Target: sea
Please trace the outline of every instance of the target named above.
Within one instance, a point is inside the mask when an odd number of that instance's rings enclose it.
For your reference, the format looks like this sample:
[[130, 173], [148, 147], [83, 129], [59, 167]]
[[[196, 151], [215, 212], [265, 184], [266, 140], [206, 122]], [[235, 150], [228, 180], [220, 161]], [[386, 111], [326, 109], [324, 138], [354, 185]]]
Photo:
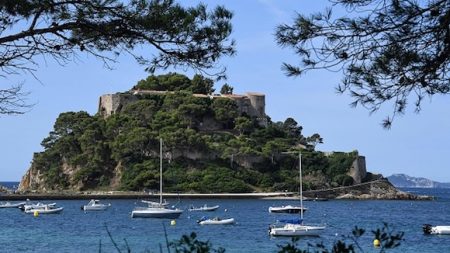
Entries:
[[[142, 204], [136, 199], [104, 200], [112, 205], [108, 210], [97, 212], [83, 212], [80, 207], [89, 200], [59, 200], [43, 202], [56, 202], [58, 206], [64, 207], [64, 211], [59, 214], [34, 216], [15, 209], [8, 208], [0, 209], [0, 252], [149, 252], [174, 252], [173, 248], [168, 250], [167, 244], [195, 231], [198, 240], [207, 241], [216, 249], [220, 247], [225, 248], [226, 252], [278, 252], [281, 246], [292, 242], [290, 238], [273, 238], [268, 235], [268, 227], [279, 219], [297, 217], [289, 214], [272, 214], [268, 212], [268, 207], [291, 204], [298, 205], [298, 201], [249, 199], [182, 199], [178, 206], [187, 210], [175, 222], [165, 219], [131, 218], [130, 214], [134, 207]], [[319, 237], [309, 237], [301, 238], [296, 242], [299, 248], [314, 250], [313, 244], [323, 243], [329, 250], [338, 239], [351, 243], [352, 230], [355, 226], [365, 229], [365, 234], [356, 241], [363, 252], [381, 252], [373, 246], [374, 235], [372, 231], [383, 227], [385, 223], [392, 232], [404, 232], [404, 239], [399, 247], [387, 252], [419, 252], [423, 253], [450, 252], [450, 236], [424, 235], [422, 231], [422, 224], [443, 225], [450, 225], [450, 189], [416, 189], [402, 189], [413, 193], [436, 196], [436, 200], [428, 201], [365, 200], [336, 200], [303, 202], [308, 209], [304, 215], [304, 222], [310, 224], [326, 225], [326, 231]], [[202, 216], [227, 218], [232, 217], [238, 222], [234, 225], [198, 225], [196, 221]], [[205, 205], [220, 205], [219, 211], [211, 212], [188, 212], [189, 205], [200, 206]], [[168, 199], [172, 203], [177, 203], [177, 199]]]

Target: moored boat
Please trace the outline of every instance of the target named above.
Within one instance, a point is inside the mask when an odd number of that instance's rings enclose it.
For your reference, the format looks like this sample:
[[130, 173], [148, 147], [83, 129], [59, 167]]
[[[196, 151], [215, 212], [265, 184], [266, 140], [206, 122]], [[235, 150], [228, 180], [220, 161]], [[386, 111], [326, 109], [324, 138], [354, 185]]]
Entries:
[[92, 199], [93, 200], [90, 200], [88, 204], [83, 206], [82, 205], [82, 210], [87, 211], [100, 211], [105, 210], [112, 205], [110, 203], [106, 204], [100, 203], [100, 200], [96, 200]]
[[26, 204], [26, 202], [15, 202], [17, 203], [6, 201], [8, 202], [0, 202], [0, 208], [20, 208], [18, 207], [22, 206]]
[[177, 209], [173, 209], [162, 207], [136, 207], [132, 212], [131, 217], [134, 218], [161, 218], [172, 219], [176, 219], [182, 214], [183, 210]]
[[205, 218], [207, 217], [202, 217], [201, 219], [197, 221], [198, 224], [203, 225], [230, 225], [235, 224], [235, 222], [234, 218], [220, 219], [222, 218], [216, 217], [211, 219]]
[[324, 226], [318, 226], [306, 225], [290, 223], [287, 223], [282, 226], [278, 227], [273, 225], [269, 227], [269, 235], [274, 236], [286, 236], [290, 237], [303, 236], [318, 236], [324, 231], [326, 227]]
[[159, 202], [147, 201], [142, 201], [148, 204], [148, 207], [137, 207], [132, 211], [131, 216], [133, 218], [160, 218], [175, 219], [179, 217], [184, 211], [177, 208], [170, 208], [164, 203], [168, 203], [163, 200], [162, 195], [163, 185], [162, 174], [163, 176], [162, 163], [162, 156], [163, 158], [162, 151], [162, 139], [160, 139], [160, 189], [159, 194], [160, 200]]
[[429, 224], [424, 224], [423, 226], [423, 230], [424, 234], [431, 234], [446, 235], [450, 235], [450, 226], [433, 226]]
[[284, 213], [295, 214], [303, 212], [304, 213], [307, 209], [307, 208], [300, 206], [287, 205], [285, 206], [269, 207], [269, 212], [272, 213]]
[[63, 207], [57, 207], [54, 205], [47, 205], [49, 204], [41, 206], [34, 208], [29, 208], [24, 211], [25, 213], [29, 213], [36, 214], [36, 213], [41, 214], [55, 214], [59, 213], [63, 211]]
[[[286, 224], [280, 226], [278, 223], [273, 225], [269, 226], [269, 235], [274, 236], [289, 236], [293, 237], [304, 236], [318, 236], [325, 230], [326, 226], [307, 225], [303, 224], [303, 212], [305, 211], [303, 205], [302, 175], [301, 154], [299, 151], [298, 155], [299, 165], [299, 186], [300, 208], [299, 206], [300, 219], [288, 220], [280, 220]], [[268, 211], [271, 211], [270, 207]]]
[[46, 207], [44, 206], [56, 206], [56, 203], [50, 203], [46, 204], [39, 202], [38, 202], [34, 204], [32, 203], [28, 203], [24, 205], [19, 206], [20, 209], [24, 211], [31, 209], [42, 209]]
[[188, 210], [191, 211], [214, 211], [218, 209], [219, 207], [219, 205], [212, 206], [208, 206], [205, 204], [204, 206], [198, 207], [191, 206]]

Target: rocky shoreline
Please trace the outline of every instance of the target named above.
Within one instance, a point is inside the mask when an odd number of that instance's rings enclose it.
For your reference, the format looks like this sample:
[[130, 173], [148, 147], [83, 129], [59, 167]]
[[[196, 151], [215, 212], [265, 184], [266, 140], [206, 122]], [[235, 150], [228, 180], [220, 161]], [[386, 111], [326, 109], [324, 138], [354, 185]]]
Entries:
[[[396, 188], [385, 179], [381, 179], [373, 181], [351, 186], [322, 190], [303, 191], [303, 195], [306, 200], [323, 199], [332, 199], [375, 200], [430, 200], [435, 199], [431, 196], [416, 195], [401, 191]], [[0, 194], [0, 200], [22, 200], [26, 199], [35, 200], [78, 199], [132, 199], [157, 198], [160, 196], [154, 193], [138, 192], [110, 191], [86, 191], [82, 192], [64, 191], [54, 192], [21, 192]], [[270, 193], [212, 193], [208, 194], [190, 193], [165, 193], [162, 195], [166, 198], [197, 199], [215, 198], [220, 199], [299, 199], [298, 194], [291, 192], [272, 192]]]

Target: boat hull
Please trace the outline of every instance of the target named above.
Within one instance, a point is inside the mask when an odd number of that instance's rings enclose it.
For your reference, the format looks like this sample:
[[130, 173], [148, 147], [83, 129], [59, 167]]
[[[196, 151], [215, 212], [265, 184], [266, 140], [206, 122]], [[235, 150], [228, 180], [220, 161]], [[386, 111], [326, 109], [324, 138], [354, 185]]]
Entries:
[[219, 220], [209, 219], [198, 222], [201, 225], [230, 225], [235, 224], [235, 222], [234, 218], [228, 218], [230, 219], [225, 219]]
[[202, 211], [209, 212], [217, 210], [219, 207], [217, 204], [216, 206], [206, 207], [201, 207], [197, 208], [193, 207], [188, 209], [190, 211]]
[[428, 224], [425, 224], [423, 228], [424, 233], [427, 234], [445, 235], [450, 235], [450, 226], [432, 226]]
[[31, 209], [25, 210], [25, 213], [30, 213], [35, 214], [33, 213], [44, 214], [57, 214], [63, 211], [63, 207], [57, 207], [59, 208], [43, 209]]
[[25, 202], [15, 203], [5, 202], [7, 203], [0, 204], [0, 208], [18, 208], [26, 204]]
[[101, 211], [105, 210], [110, 206], [108, 205], [98, 205], [94, 206], [83, 206], [83, 210], [86, 211]]
[[272, 213], [281, 213], [296, 214], [301, 213], [303, 209], [303, 214], [307, 209], [308, 208], [293, 206], [283, 206], [281, 207], [269, 207], [269, 212]]
[[296, 237], [303, 236], [320, 236], [320, 235], [325, 229], [325, 227], [321, 226], [311, 226], [305, 225], [289, 224], [284, 225], [286, 226], [280, 227], [273, 227], [269, 228], [269, 235], [274, 236]]
[[182, 210], [174, 209], [151, 208], [144, 208], [146, 209], [142, 209], [134, 210], [132, 211], [131, 216], [133, 218], [154, 218], [177, 219], [181, 215], [183, 211]]

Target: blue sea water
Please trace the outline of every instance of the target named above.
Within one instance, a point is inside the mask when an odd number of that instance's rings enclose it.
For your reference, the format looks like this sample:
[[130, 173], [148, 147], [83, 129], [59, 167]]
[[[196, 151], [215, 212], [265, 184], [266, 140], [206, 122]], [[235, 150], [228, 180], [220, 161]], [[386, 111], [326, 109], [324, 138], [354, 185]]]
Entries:
[[15, 190], [18, 188], [19, 182], [14, 182], [8, 181], [10, 182], [0, 182], [0, 185], [10, 189]]
[[[0, 209], [0, 241], [2, 245], [0, 252], [100, 252], [117, 252], [106, 230], [111, 232], [112, 237], [122, 252], [126, 252], [127, 243], [133, 252], [160, 252], [160, 247], [167, 253], [164, 232], [165, 226], [169, 241], [180, 238], [184, 234], [196, 232], [200, 240], [209, 240], [214, 247], [224, 247], [227, 252], [277, 252], [278, 246], [289, 242], [290, 238], [272, 238], [268, 236], [268, 226], [277, 219], [294, 216], [290, 215], [270, 214], [267, 209], [272, 205], [299, 204], [294, 201], [275, 200], [207, 199], [183, 199], [179, 206], [186, 209], [191, 205], [199, 206], [205, 204], [211, 205], [220, 204], [220, 209], [213, 213], [190, 212], [185, 211], [177, 221], [175, 226], [170, 226], [170, 220], [152, 219], [134, 219], [129, 216], [134, 206], [141, 204], [136, 200], [108, 200], [112, 205], [108, 211], [85, 213], [79, 208], [88, 201], [70, 200], [56, 200], [57, 205], [65, 207], [62, 214], [33, 216], [14, 209]], [[328, 246], [350, 234], [354, 225], [366, 229], [365, 235], [358, 241], [364, 252], [379, 252], [372, 247], [373, 235], [370, 231], [382, 227], [385, 221], [396, 231], [403, 231], [405, 235], [400, 247], [388, 252], [419, 252], [423, 253], [440, 252], [450, 252], [450, 236], [423, 236], [422, 224], [427, 223], [435, 225], [450, 225], [450, 189], [406, 189], [415, 193], [437, 196], [437, 201], [399, 201], [369, 200], [365, 201], [333, 200], [322, 202], [305, 202], [305, 206], [309, 209], [305, 214], [305, 223], [326, 224], [328, 229], [319, 238], [301, 238], [298, 244], [305, 249], [308, 243], [314, 244], [321, 242]], [[200, 226], [195, 221], [204, 215], [211, 215], [223, 217], [234, 217], [238, 224], [227, 226]]]

